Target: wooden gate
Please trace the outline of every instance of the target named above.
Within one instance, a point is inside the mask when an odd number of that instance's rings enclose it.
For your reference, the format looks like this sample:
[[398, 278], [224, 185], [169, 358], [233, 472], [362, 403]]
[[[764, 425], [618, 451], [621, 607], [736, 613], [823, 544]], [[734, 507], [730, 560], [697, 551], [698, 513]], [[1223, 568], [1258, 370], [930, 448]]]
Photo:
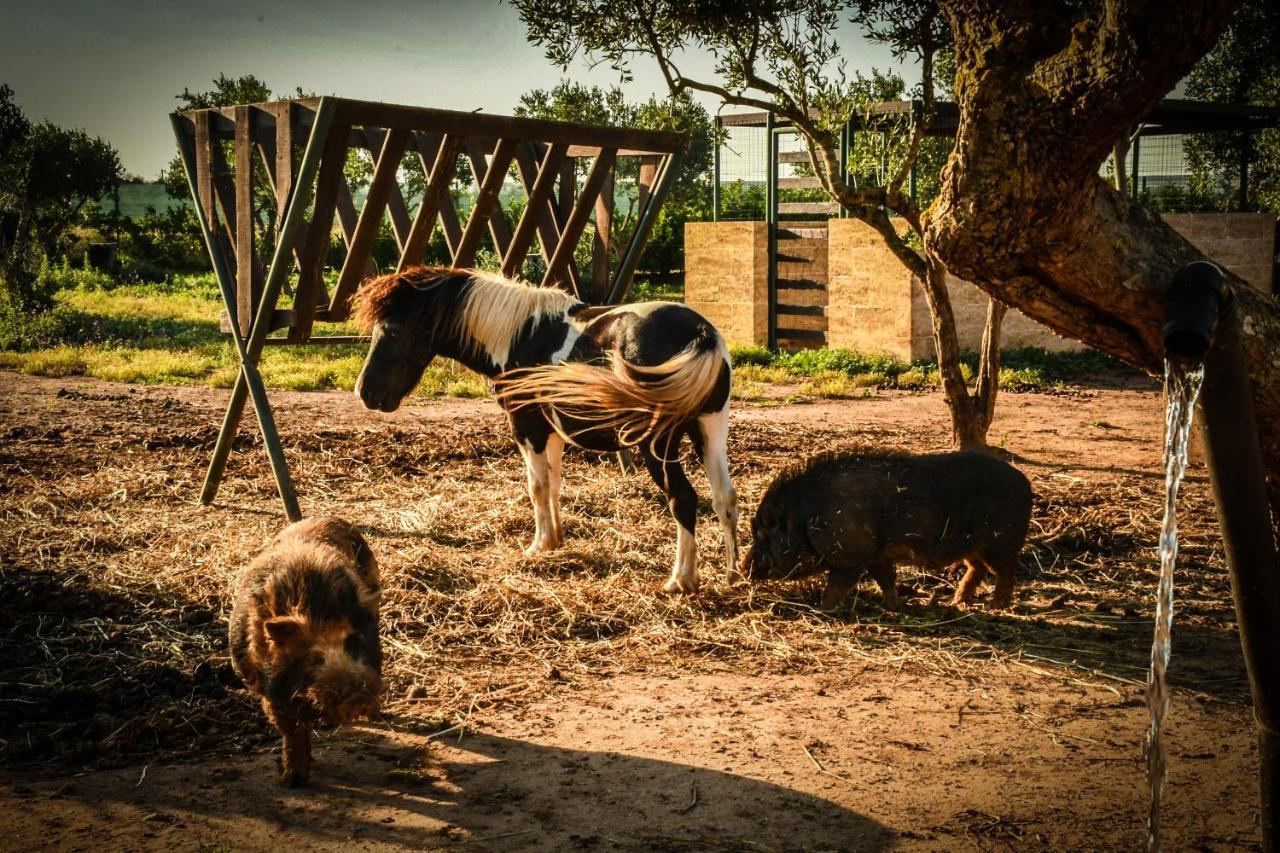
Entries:
[[[345, 321], [358, 285], [377, 273], [372, 258], [373, 243], [385, 218], [389, 218], [401, 269], [421, 263], [435, 228], [441, 228], [453, 266], [473, 266], [483, 235], [489, 235], [505, 275], [518, 275], [536, 238], [545, 269], [541, 285], [563, 287], [588, 302], [613, 303], [623, 299], [688, 140], [685, 134], [440, 110], [325, 97], [173, 113], [171, 118], [201, 228], [225, 306], [223, 325], [237, 348], [240, 370], [202, 490], [201, 503], [213, 502], [247, 399], [251, 396], [286, 513], [292, 521], [302, 516], [257, 364], [267, 344], [352, 343], [363, 339], [351, 336], [312, 336], [315, 321]], [[607, 237], [618, 158], [638, 158], [639, 221], [611, 278], [606, 258], [591, 289], [573, 261], [574, 250], [594, 213], [598, 226], [597, 254]], [[374, 169], [363, 204], [359, 209], [344, 172], [349, 149], [366, 149]], [[468, 164], [479, 192], [464, 221], [450, 192], [460, 157]], [[498, 197], [513, 166], [527, 203], [517, 222], [507, 221]], [[335, 218], [347, 248], [331, 292], [326, 288], [324, 269]], [[423, 184], [415, 207], [402, 184], [402, 162], [407, 155], [421, 162]], [[255, 211], [255, 163], [262, 162], [275, 210]], [[577, 163], [590, 161], [580, 186]]]

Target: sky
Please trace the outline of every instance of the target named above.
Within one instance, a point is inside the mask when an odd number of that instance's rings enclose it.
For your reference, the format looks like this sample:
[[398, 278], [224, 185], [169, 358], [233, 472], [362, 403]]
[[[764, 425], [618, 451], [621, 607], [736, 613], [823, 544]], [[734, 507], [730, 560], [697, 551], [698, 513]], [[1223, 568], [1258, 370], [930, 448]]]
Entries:
[[[129, 172], [151, 179], [167, 165], [175, 150], [167, 114], [177, 107], [174, 97], [184, 89], [208, 90], [217, 74], [258, 76], [277, 93], [289, 93], [298, 87], [321, 94], [430, 107], [509, 114], [524, 91], [553, 86], [565, 77], [600, 86], [618, 83], [618, 74], [605, 66], [591, 68], [581, 59], [565, 73], [547, 61], [541, 49], [528, 43], [516, 10], [493, 0], [277, 0], [201, 2], [173, 0], [0, 0], [0, 82], [15, 89], [15, 99], [30, 119], [83, 129], [114, 144]], [[845, 24], [839, 34], [850, 70], [893, 65], [887, 50], [864, 41], [851, 24]], [[633, 64], [634, 81], [624, 87], [629, 97], [640, 100], [666, 89], [651, 61]], [[689, 76], [711, 78], [711, 62], [703, 56], [681, 57], [680, 68]], [[709, 97], [703, 102], [713, 113], [720, 105]]]

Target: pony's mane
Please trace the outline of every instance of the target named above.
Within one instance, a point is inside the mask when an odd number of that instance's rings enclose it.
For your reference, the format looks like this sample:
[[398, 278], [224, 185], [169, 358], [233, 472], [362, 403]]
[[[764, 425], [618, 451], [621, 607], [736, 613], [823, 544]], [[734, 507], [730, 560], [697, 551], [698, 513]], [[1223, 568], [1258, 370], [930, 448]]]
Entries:
[[489, 355], [498, 367], [505, 365], [513, 339], [528, 320], [536, 327], [546, 316], [564, 313], [579, 300], [559, 288], [537, 286], [481, 270], [420, 266], [368, 280], [360, 289], [353, 304], [352, 319], [364, 333], [368, 333], [376, 323], [407, 312], [415, 291], [426, 291], [456, 281], [462, 289], [462, 297], [451, 320], [451, 329], [468, 337], [475, 351]]
[[364, 334], [368, 334], [374, 325], [401, 311], [415, 290], [422, 290], [441, 283], [459, 271], [444, 267], [416, 266], [402, 272], [394, 272], [371, 279], [362, 284], [353, 301], [351, 319]]
[[563, 313], [579, 301], [564, 290], [553, 287], [539, 287], [520, 280], [509, 279], [497, 274], [478, 270], [465, 270], [472, 280], [461, 305], [459, 329], [470, 337], [477, 349], [488, 354], [499, 367], [505, 366], [513, 339], [527, 321], [532, 321], [534, 328], [547, 316]]

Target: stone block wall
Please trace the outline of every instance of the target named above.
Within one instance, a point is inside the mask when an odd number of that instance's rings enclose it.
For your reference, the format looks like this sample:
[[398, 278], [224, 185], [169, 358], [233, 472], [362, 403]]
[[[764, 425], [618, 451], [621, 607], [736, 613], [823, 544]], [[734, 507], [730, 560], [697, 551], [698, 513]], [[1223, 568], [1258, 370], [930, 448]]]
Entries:
[[[802, 297], [816, 306], [825, 304], [826, 345], [911, 360], [933, 357], [932, 325], [923, 289], [885, 247], [873, 228], [855, 219], [833, 219], [828, 222], [826, 249], [827, 290]], [[762, 222], [686, 223], [686, 302], [706, 316], [734, 343], [768, 343], [767, 226]], [[1272, 292], [1276, 218], [1266, 214], [1165, 214], [1164, 219], [1201, 251], [1263, 292]], [[987, 310], [987, 296], [971, 283], [949, 276], [948, 285], [961, 349], [972, 350], [979, 348]], [[1034, 346], [1056, 351], [1082, 349], [1082, 343], [1059, 336], [1016, 310], [1008, 311], [1002, 327], [1002, 348]]]
[[1203, 213], [1199, 214], [1162, 214], [1164, 221], [1211, 259], [1264, 293], [1271, 293], [1273, 287], [1276, 223], [1275, 215], [1260, 213]]
[[913, 303], [911, 278], [900, 262], [886, 249], [879, 234], [866, 224], [854, 219], [833, 219], [828, 222], [828, 256], [827, 343], [829, 347], [850, 349], [865, 353], [886, 353], [908, 358], [913, 330]]
[[766, 223], [758, 221], [717, 222], [689, 222], [685, 224], [685, 302], [712, 322], [730, 343], [768, 345], [768, 231]]

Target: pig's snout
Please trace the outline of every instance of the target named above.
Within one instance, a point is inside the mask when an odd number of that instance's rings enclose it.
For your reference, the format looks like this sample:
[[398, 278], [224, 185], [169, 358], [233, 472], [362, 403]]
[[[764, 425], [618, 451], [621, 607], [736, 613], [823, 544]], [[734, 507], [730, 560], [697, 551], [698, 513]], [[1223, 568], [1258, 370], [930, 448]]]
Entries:
[[351, 657], [341, 650], [327, 652], [321, 666], [315, 671], [310, 688], [306, 692], [306, 697], [318, 717], [330, 723], [339, 723], [376, 715], [379, 709], [382, 685], [380, 676], [376, 669]]

